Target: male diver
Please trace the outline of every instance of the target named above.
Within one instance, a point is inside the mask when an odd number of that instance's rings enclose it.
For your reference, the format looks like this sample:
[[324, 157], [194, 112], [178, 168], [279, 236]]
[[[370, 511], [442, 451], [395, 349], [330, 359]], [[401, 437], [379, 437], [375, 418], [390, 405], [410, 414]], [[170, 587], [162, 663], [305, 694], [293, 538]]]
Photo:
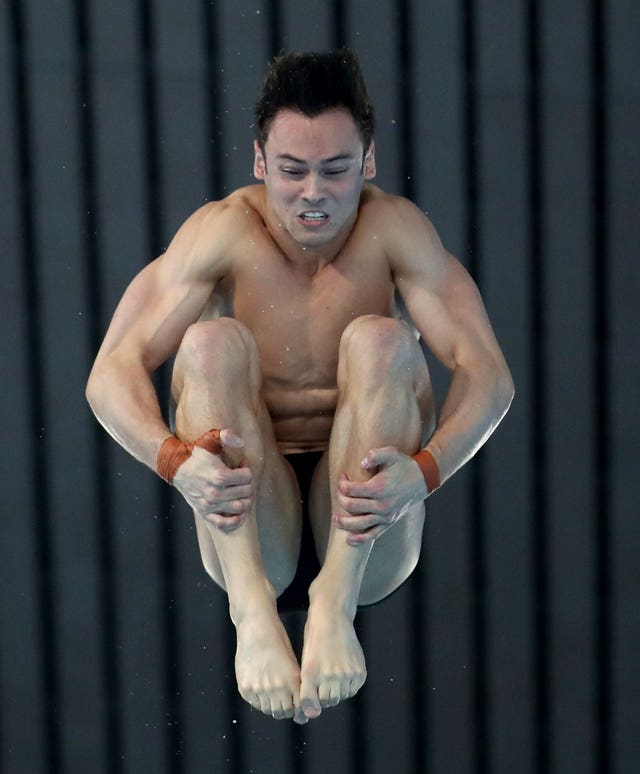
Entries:
[[[270, 64], [255, 111], [254, 175], [260, 182], [200, 208], [181, 226], [167, 250], [134, 277], [117, 308], [88, 380], [87, 397], [98, 419], [119, 444], [175, 487], [194, 511], [200, 550], [207, 573], [226, 591], [237, 636], [236, 677], [242, 697], [262, 713], [303, 723], [358, 692], [366, 678], [365, 658], [353, 626], [357, 608], [384, 599], [406, 580], [419, 560], [426, 498], [476, 453], [504, 416], [513, 397], [513, 383], [474, 282], [461, 264], [444, 249], [432, 224], [413, 203], [375, 187], [374, 114], [355, 54], [346, 51], [281, 55]], [[311, 479], [306, 506], [320, 564], [310, 585], [302, 657], [298, 665], [275, 602], [296, 575], [302, 530], [300, 476]], [[451, 381], [437, 420], [428, 368], [416, 333], [451, 373]], [[174, 354], [171, 430], [161, 411], [150, 375]], [[396, 292], [400, 295], [413, 326], [396, 315]]]

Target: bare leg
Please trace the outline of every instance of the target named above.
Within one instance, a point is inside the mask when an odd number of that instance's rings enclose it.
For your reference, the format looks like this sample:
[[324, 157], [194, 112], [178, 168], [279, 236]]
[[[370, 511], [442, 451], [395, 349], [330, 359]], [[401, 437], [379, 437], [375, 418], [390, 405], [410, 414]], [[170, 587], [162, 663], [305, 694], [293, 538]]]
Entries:
[[300, 539], [300, 520], [297, 489], [287, 465], [278, 452], [267, 412], [260, 397], [260, 373], [257, 349], [249, 331], [235, 320], [225, 319], [191, 325], [185, 336], [175, 364], [172, 390], [176, 403], [176, 433], [181, 438], [192, 439], [211, 427], [231, 427], [245, 442], [244, 454], [253, 473], [257, 495], [253, 511], [242, 526], [226, 534], [196, 513], [198, 537], [205, 567], [214, 580], [227, 591], [231, 618], [237, 633], [236, 674], [240, 694], [254, 707], [277, 718], [292, 717], [299, 700], [299, 667], [276, 608], [276, 595], [288, 585], [295, 571]]
[[353, 627], [358, 603], [371, 603], [388, 595], [408, 577], [418, 560], [425, 506], [417, 505], [374, 544], [351, 546], [346, 543], [346, 533], [331, 523], [331, 513], [339, 509], [334, 495], [338, 477], [343, 471], [353, 480], [364, 480], [372, 476], [359, 465], [369, 449], [390, 445], [412, 454], [420, 447], [424, 422], [429, 433], [433, 423], [433, 398], [426, 364], [419, 346], [407, 326], [394, 320], [367, 316], [357, 320], [346, 329], [341, 343], [338, 373], [339, 401], [332, 432], [328, 461], [322, 461], [317, 472], [312, 500], [316, 538], [324, 558], [322, 569], [310, 589], [310, 604], [306, 627], [301, 670], [301, 702], [309, 718], [317, 716], [323, 707], [332, 706], [356, 693], [366, 679], [365, 659]]

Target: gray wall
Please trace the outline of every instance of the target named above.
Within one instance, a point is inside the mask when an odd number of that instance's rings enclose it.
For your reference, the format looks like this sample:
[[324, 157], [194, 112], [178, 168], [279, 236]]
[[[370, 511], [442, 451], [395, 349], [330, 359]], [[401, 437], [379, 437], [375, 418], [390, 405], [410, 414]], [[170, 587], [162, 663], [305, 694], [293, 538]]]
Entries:
[[[98, 0], [5, 0], [0, 7], [0, 227], [2, 250], [2, 368], [0, 596], [0, 773], [92, 772], [361, 772], [629, 774], [640, 762], [640, 671], [640, 579], [637, 480], [639, 368], [637, 355], [639, 114], [640, 14], [635, 0], [328, 2], [247, 0], [102, 2]], [[232, 668], [233, 638], [224, 597], [201, 570], [191, 516], [171, 490], [117, 448], [92, 419], [83, 398], [84, 379], [115, 304], [133, 275], [164, 248], [183, 219], [200, 204], [251, 181], [251, 109], [267, 58], [282, 48], [327, 48], [346, 42], [358, 51], [377, 106], [379, 185], [410, 196], [429, 213], [445, 242], [468, 266], [479, 284], [516, 381], [517, 398], [507, 419], [479, 456], [431, 499], [419, 572], [398, 594], [358, 618], [371, 676], [359, 696], [302, 729], [262, 717], [237, 698]], [[444, 384], [442, 368], [432, 365], [440, 395]]]

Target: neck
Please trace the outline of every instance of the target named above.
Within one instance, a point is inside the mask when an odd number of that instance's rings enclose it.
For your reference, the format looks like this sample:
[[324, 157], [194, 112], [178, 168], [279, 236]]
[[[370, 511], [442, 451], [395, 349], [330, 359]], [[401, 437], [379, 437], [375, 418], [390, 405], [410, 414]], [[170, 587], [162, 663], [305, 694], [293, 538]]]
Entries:
[[286, 229], [279, 224], [278, 218], [273, 215], [267, 205], [267, 216], [265, 220], [266, 226], [273, 240], [288, 260], [302, 267], [312, 268], [314, 272], [334, 261], [340, 253], [351, 234], [357, 218], [357, 212], [354, 213], [345, 226], [333, 239], [323, 245], [313, 246], [305, 246], [296, 241]]

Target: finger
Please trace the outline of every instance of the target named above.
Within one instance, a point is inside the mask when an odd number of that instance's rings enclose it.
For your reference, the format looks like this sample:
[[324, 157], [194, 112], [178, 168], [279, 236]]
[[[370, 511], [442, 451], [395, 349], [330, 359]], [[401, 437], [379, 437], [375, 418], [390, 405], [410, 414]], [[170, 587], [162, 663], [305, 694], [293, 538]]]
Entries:
[[348, 514], [376, 514], [383, 513], [385, 509], [381, 501], [371, 498], [346, 497], [339, 492], [337, 496], [340, 505]]
[[379, 525], [368, 530], [361, 532], [350, 532], [347, 537], [346, 541], [348, 545], [355, 546], [361, 545], [373, 542], [377, 538], [387, 529], [386, 525]]
[[207, 512], [212, 513], [217, 513], [225, 515], [237, 515], [245, 513], [250, 509], [252, 501], [249, 499], [243, 499], [241, 500], [228, 500], [220, 502], [219, 500], [213, 503], [207, 504]]
[[214, 489], [217, 502], [218, 500], [223, 499], [230, 501], [235, 500], [251, 500], [253, 496], [253, 484], [243, 484], [224, 487], [217, 487]]
[[352, 481], [344, 477], [339, 477], [337, 491], [338, 493], [348, 497], [359, 497], [372, 498], [379, 495], [381, 490], [380, 480], [375, 475], [367, 481]]
[[233, 531], [241, 526], [246, 519], [246, 514], [228, 515], [217, 513], [206, 513], [204, 516], [205, 520], [225, 532]]
[[[191, 475], [193, 479], [213, 487], [224, 487], [234, 485], [244, 485], [251, 484], [253, 480], [253, 475], [250, 467], [239, 467], [235, 464], [229, 464], [229, 459], [220, 455], [215, 455], [199, 447], [195, 447], [190, 458], [199, 463], [191, 468]], [[185, 463], [177, 472], [187, 467]]]
[[246, 467], [240, 467], [232, 468], [226, 467], [221, 470], [216, 472], [215, 477], [215, 484], [219, 487], [241, 486], [246, 485], [251, 485], [253, 481], [253, 475], [250, 468]]
[[333, 520], [337, 527], [344, 530], [352, 532], [363, 532], [376, 526], [380, 523], [380, 516], [372, 514], [353, 516], [346, 515], [338, 513], [333, 516]]
[[363, 468], [367, 469], [390, 464], [397, 461], [401, 453], [396, 447], [389, 446], [369, 450], [367, 454], [363, 459], [361, 464]]

